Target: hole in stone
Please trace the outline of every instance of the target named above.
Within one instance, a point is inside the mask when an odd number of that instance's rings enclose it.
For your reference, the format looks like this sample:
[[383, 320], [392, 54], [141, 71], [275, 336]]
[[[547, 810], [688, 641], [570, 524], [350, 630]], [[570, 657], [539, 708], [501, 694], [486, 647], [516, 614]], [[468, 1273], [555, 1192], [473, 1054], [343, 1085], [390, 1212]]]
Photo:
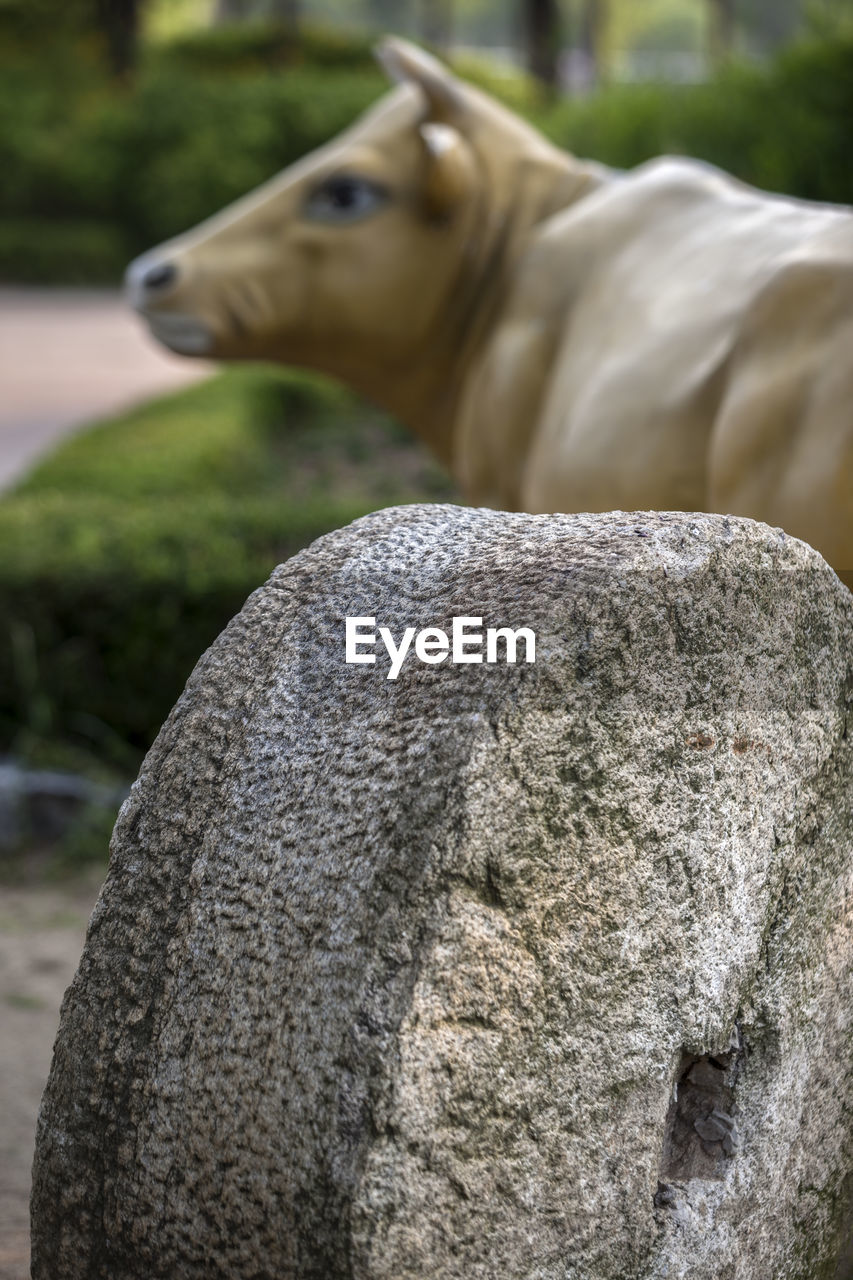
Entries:
[[503, 907], [504, 903], [499, 884], [492, 861], [489, 859], [486, 864], [486, 873], [482, 893], [483, 899], [487, 905], [498, 907]]
[[739, 1138], [734, 1110], [734, 1093], [741, 1055], [734, 1051], [729, 1053], [699, 1056], [683, 1053], [667, 1117], [663, 1148], [657, 1204], [664, 1205], [670, 1201], [667, 1194], [669, 1184], [696, 1178], [718, 1181], [724, 1177], [727, 1163], [737, 1153]]

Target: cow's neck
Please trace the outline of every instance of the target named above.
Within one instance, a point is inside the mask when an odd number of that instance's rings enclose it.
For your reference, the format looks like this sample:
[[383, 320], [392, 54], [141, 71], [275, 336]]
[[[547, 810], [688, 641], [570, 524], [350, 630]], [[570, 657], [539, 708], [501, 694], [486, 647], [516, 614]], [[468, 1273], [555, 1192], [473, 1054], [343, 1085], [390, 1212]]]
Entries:
[[325, 344], [319, 360], [316, 351], [291, 352], [291, 359], [329, 372], [392, 414], [416, 433], [449, 469], [453, 459], [455, 426], [468, 372], [497, 322], [515, 264], [529, 245], [534, 226], [575, 202], [606, 180], [606, 169], [583, 162], [542, 144], [537, 151], [520, 153], [516, 166], [501, 166], [501, 187], [486, 192], [482, 207], [473, 213], [471, 234], [447, 308], [443, 309], [433, 333], [418, 349], [392, 361], [378, 359], [375, 350], [361, 350], [351, 336], [339, 344]]
[[373, 368], [368, 362], [355, 361], [355, 366], [335, 372], [411, 428], [449, 468], [453, 461], [454, 431], [467, 376], [479, 351], [488, 341], [498, 319], [515, 264], [528, 247], [534, 227], [589, 193], [606, 180], [606, 170], [543, 146], [540, 155], [523, 154], [514, 170], [503, 170], [503, 191], [489, 192], [488, 205], [478, 212], [449, 307], [443, 313], [425, 351], [419, 350], [394, 367]]
[[[427, 414], [419, 431], [435, 448], [434, 439], [444, 423], [450, 425], [441, 459], [449, 464], [453, 453], [453, 433], [465, 385], [479, 353], [489, 342], [504, 313], [507, 296], [516, 277], [519, 261], [530, 249], [537, 227], [559, 212], [578, 202], [608, 179], [605, 167], [586, 163], [549, 147], [543, 147], [540, 153], [523, 153], [516, 166], [503, 170], [503, 191], [475, 232], [476, 249], [470, 269], [462, 275], [455, 299], [456, 329], [448, 329], [446, 346], [447, 380], [435, 388], [438, 414]], [[450, 413], [441, 397], [442, 386], [453, 388]]]

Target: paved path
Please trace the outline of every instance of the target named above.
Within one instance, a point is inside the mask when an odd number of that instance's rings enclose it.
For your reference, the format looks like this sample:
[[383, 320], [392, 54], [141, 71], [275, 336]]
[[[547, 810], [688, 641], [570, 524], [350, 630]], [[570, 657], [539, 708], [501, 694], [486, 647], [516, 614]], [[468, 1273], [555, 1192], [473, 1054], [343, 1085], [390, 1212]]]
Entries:
[[77, 428], [148, 398], [174, 390], [210, 374], [211, 365], [172, 355], [154, 343], [117, 292], [78, 290], [0, 288], [0, 488], [8, 487], [57, 441]]

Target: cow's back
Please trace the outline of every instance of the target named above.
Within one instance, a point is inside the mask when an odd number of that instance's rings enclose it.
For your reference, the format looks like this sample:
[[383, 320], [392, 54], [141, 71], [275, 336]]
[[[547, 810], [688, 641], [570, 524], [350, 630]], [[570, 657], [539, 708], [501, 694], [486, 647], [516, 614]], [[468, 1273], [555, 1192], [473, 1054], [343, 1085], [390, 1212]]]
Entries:
[[[822, 254], [853, 263], [853, 216], [846, 210], [766, 195], [696, 161], [663, 159], [619, 177], [544, 225], [519, 271], [503, 320], [519, 352], [518, 334], [528, 325], [542, 346], [543, 317], [547, 318], [550, 365], [548, 379], [540, 379], [541, 398], [524, 465], [515, 478], [518, 507], [528, 510], [711, 509], [707, 459], [733, 364], [748, 358], [742, 350], [758, 300], [816, 245], [836, 243]], [[781, 326], [774, 339], [783, 345], [795, 339]]]
[[782, 527], [818, 548], [853, 590], [853, 223], [853, 219], [829, 228], [789, 257], [760, 292], [743, 321], [710, 444], [708, 480], [710, 509], [748, 515]]

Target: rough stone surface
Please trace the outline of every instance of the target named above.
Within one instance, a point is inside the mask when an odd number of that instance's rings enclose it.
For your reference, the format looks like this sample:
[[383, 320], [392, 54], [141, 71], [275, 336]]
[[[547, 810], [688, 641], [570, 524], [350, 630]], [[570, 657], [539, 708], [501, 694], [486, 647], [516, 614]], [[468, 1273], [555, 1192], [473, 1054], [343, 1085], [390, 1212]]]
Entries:
[[[812, 550], [763, 525], [706, 515], [527, 516], [435, 506], [384, 511], [324, 538], [277, 570], [202, 659], [150, 753], [116, 827], [110, 867], [63, 1016], [39, 1124], [33, 1199], [34, 1280], [282, 1280], [288, 1278], [539, 1280], [828, 1280], [840, 1276], [853, 1119], [851, 1071], [853, 601]], [[374, 666], [344, 664], [343, 617], [368, 614], [392, 628], [442, 626], [462, 614], [537, 631], [536, 665], [424, 665], [410, 658], [393, 682], [383, 652]]]

